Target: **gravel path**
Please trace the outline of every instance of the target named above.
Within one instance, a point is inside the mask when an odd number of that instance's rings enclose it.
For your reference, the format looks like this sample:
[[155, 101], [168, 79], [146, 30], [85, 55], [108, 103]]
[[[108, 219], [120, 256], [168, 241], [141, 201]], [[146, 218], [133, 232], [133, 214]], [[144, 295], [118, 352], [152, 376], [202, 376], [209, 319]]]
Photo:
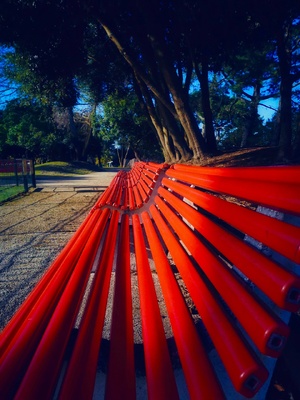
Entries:
[[27, 196], [0, 206], [0, 216], [1, 222], [0, 237], [0, 330], [3, 328], [54, 259], [72, 236], [86, 216], [98, 197], [100, 193], [82, 193], [74, 191], [70, 192], [35, 192]]
[[45, 179], [37, 178], [37, 188], [29, 194], [0, 205], [0, 329], [1, 331], [49, 266], [78, 228], [85, 218], [103, 190], [108, 186], [116, 172], [93, 173], [82, 177], [58, 179], [54, 177]]

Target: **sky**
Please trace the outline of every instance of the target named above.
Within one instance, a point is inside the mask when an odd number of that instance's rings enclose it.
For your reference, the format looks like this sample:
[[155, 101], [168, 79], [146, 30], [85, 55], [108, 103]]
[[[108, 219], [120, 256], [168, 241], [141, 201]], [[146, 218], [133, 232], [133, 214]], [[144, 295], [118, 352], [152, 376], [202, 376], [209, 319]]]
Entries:
[[[277, 98], [270, 98], [270, 99], [262, 101], [259, 103], [267, 105], [268, 107], [266, 107], [265, 107], [261, 105], [258, 107], [258, 111], [259, 115], [263, 118], [265, 122], [272, 118], [278, 108], [279, 103], [279, 99]], [[270, 107], [272, 108], [267, 108]]]

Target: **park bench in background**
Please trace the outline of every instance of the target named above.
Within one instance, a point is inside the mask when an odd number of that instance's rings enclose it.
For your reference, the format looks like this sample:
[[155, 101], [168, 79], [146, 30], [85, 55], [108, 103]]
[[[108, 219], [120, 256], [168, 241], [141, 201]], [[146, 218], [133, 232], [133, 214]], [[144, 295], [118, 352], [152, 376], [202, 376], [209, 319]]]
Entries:
[[[6, 327], [1, 335], [0, 398], [33, 399], [87, 399], [93, 396], [97, 366], [112, 274], [115, 278], [109, 352], [105, 393], [105, 399], [136, 399], [136, 381], [134, 347], [134, 334], [131, 274], [133, 252], [137, 274], [148, 399], [175, 399], [179, 396], [153, 279], [154, 272], [158, 276], [187, 388], [191, 399], [236, 399], [260, 396], [267, 386], [276, 359], [280, 355], [289, 336], [289, 313], [298, 312], [300, 305], [300, 219], [300, 167], [207, 168], [194, 166], [145, 163], [135, 163], [133, 170], [119, 172], [97, 202], [84, 222]], [[201, 318], [196, 325], [187, 298]]]

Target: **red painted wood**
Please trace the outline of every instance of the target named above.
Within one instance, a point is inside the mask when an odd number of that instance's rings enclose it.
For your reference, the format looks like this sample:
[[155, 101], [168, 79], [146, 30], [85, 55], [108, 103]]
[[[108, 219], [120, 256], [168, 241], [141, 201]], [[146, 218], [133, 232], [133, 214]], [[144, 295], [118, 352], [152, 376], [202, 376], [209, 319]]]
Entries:
[[[64, 355], [72, 329], [73, 329], [80, 306], [101, 238], [105, 229], [110, 211], [106, 208], [100, 216], [94, 227], [78, 261], [75, 269], [69, 279], [64, 292], [63, 292], [44, 333], [36, 349], [33, 357], [27, 369], [23, 380], [14, 399], [46, 399], [53, 395], [56, 384], [62, 364]], [[35, 378], [39, 376], [38, 380]]]
[[[293, 214], [300, 215], [300, 167], [217, 168], [137, 162], [131, 171], [120, 171], [96, 203], [87, 219], [4, 330], [0, 338], [0, 398], [12, 398], [20, 385], [16, 398], [29, 399], [49, 397], [53, 391], [84, 289], [100, 240], [103, 244], [98, 268], [60, 395], [61, 400], [75, 398], [79, 393], [92, 395], [108, 291], [110, 274], [120, 214], [122, 219], [118, 248], [112, 331], [112, 346], [107, 383], [106, 399], [123, 398], [135, 398], [135, 387], [130, 269], [129, 232], [129, 213], [132, 217], [137, 264], [148, 390], [150, 398], [174, 398], [178, 396], [165, 340], [144, 241], [143, 229], [144, 225], [161, 284], [191, 398], [223, 398], [223, 394], [215, 377], [165, 254], [163, 245], [167, 246], [237, 390], [246, 396], [252, 396], [266, 378], [266, 371], [243, 342], [239, 329], [232, 325], [217, 299], [220, 295], [259, 351], [277, 358], [290, 331], [252, 292], [228, 265], [233, 264], [277, 305], [290, 311], [298, 311], [300, 303], [300, 278], [264, 256], [240, 239], [243, 234], [247, 234], [296, 263], [300, 262], [299, 228], [232, 203], [210, 193], [228, 195]], [[154, 205], [149, 205], [154, 223], [147, 212], [142, 213], [142, 223], [134, 210], [142, 207], [150, 198], [158, 176], [162, 171], [166, 171]], [[111, 207], [116, 209], [106, 226]], [[193, 204], [189, 205], [184, 202], [187, 197]], [[229, 225], [240, 232], [238, 236]], [[192, 224], [192, 229], [184, 220]]]
[[110, 353], [107, 379], [105, 393], [106, 400], [122, 399], [126, 395], [126, 399], [135, 399], [136, 395], [134, 360], [133, 325], [132, 316], [131, 280], [130, 269], [129, 224], [129, 216], [123, 213], [121, 223], [121, 227], [118, 244], [118, 251], [115, 278], [115, 285], [112, 320], [110, 344]]
[[[215, 247], [266, 294], [270, 298], [280, 307], [292, 311], [297, 311], [299, 307], [300, 278], [294, 274], [286, 270], [267, 257], [260, 253], [240, 239], [236, 237], [196, 210], [173, 196], [172, 199], [172, 204], [182, 216], [192, 223], [195, 228], [200, 233]], [[170, 197], [171, 193], [161, 188], [157, 191], [166, 197]], [[296, 293], [296, 300], [290, 293]]]
[[221, 219], [237, 229], [245, 233], [285, 256], [295, 262], [300, 264], [300, 228], [271, 217], [259, 213], [253, 210], [238, 205], [207, 193], [203, 192], [179, 182], [168, 179], [163, 179], [162, 184], [171, 189], [183, 197], [186, 197], [195, 204]]
[[226, 194], [235, 196], [273, 208], [298, 214], [300, 214], [300, 167], [247, 168], [243, 169], [235, 168], [208, 168], [181, 166], [176, 165], [173, 170], [172, 168], [167, 171], [167, 175], [173, 178], [199, 186], [203, 188]]
[[[266, 380], [268, 376], [268, 372], [246, 345], [237, 328], [232, 325], [224, 310], [216, 300], [214, 294], [196, 271], [192, 263], [190, 258], [171, 231], [155, 207], [151, 206], [150, 210], [156, 224], [171, 254], [176, 266], [180, 273], [188, 289], [215, 346], [237, 391], [247, 397], [252, 397], [259, 390]], [[254, 380], [257, 384], [252, 389], [250, 383]], [[208, 389], [214, 385], [211, 381], [208, 386]], [[189, 377], [192, 371], [189, 371]]]
[[159, 238], [155, 230], [148, 213], [144, 212], [142, 218], [160, 282], [166, 304], [172, 327], [176, 344], [180, 357], [191, 399], [220, 399], [224, 398], [223, 394], [199, 337], [197, 333], [196, 328], [173, 273], [170, 266]]
[[147, 379], [147, 396], [151, 400], [179, 399], [177, 388], [174, 376], [161, 317], [153, 282], [144, 239], [142, 229], [138, 215], [133, 215], [132, 217], [136, 260], [140, 298], [141, 315]]
[[93, 284], [80, 327], [76, 341], [59, 396], [60, 400], [72, 400], [76, 398], [85, 399], [91, 399], [93, 395], [94, 387], [103, 328], [109, 288], [115, 247], [118, 230], [118, 222], [119, 216], [117, 211], [113, 211], [99, 260], [99, 264], [95, 273]]
[[[197, 262], [200, 267], [230, 308], [248, 334], [262, 353], [275, 357], [279, 356], [289, 334], [289, 328], [282, 321], [275, 317], [270, 309], [266, 309], [256, 297], [226, 265], [196, 236], [194, 231], [189, 228], [158, 196], [156, 202], [159, 208], [181, 240]], [[196, 275], [194, 283], [200, 279], [192, 267], [191, 273]], [[173, 196], [167, 192], [167, 196], [171, 205]], [[256, 316], [252, 318], [248, 316]]]
[[[80, 237], [83, 233], [85, 227], [92, 216], [90, 213], [70, 240], [65, 247], [57, 257], [39, 282], [20, 307], [6, 326], [1, 333], [0, 340], [1, 345], [0, 348], [0, 358], [11, 342], [13, 338], [17, 333], [20, 328], [26, 319], [28, 315], [54, 276], [68, 255], [76, 245], [76, 241], [79, 240], [82, 244], [85, 240], [81, 240]], [[88, 237], [86, 234], [86, 239]]]
[[18, 384], [22, 378], [39, 343], [43, 334], [62, 295], [74, 269], [77, 261], [83, 250], [91, 233], [91, 230], [97, 218], [101, 215], [101, 210], [94, 212], [86, 225], [80, 238], [72, 248], [65, 258], [60, 266], [32, 308], [20, 325], [19, 329], [11, 339], [2, 356], [0, 362], [0, 374], [1, 378], [0, 385], [0, 398], [6, 398], [9, 394], [17, 390]]

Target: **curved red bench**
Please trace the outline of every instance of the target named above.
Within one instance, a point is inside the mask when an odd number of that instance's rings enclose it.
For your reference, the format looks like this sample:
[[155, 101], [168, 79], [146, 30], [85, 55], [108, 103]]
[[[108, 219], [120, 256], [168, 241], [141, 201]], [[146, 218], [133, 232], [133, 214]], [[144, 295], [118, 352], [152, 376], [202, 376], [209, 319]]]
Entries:
[[[194, 166], [157, 164], [140, 162], [135, 164], [132, 170], [119, 172], [97, 202], [87, 218], [3, 331], [0, 340], [0, 399], [45, 399], [55, 397], [62, 399], [92, 399], [112, 271], [115, 279], [109, 354], [105, 392], [105, 399], [136, 399], [136, 383], [134, 349], [130, 245], [134, 248], [137, 274], [148, 397], [152, 399], [175, 399], [179, 397], [149, 261], [154, 261], [189, 394], [191, 399], [232, 399], [235, 392], [250, 398], [267, 385], [269, 373], [264, 361], [270, 357], [275, 359], [280, 355], [289, 336], [288, 315], [300, 309], [300, 223], [300, 167], [203, 168]], [[187, 305], [177, 280], [178, 272], [202, 320], [204, 333], [209, 336], [220, 364], [224, 370], [220, 375]], [[70, 358], [66, 360], [66, 353], [87, 286], [91, 286]], [[222, 381], [222, 373], [227, 376], [234, 388], [230, 395]], [[92, 284], [88, 285], [92, 273]]]

